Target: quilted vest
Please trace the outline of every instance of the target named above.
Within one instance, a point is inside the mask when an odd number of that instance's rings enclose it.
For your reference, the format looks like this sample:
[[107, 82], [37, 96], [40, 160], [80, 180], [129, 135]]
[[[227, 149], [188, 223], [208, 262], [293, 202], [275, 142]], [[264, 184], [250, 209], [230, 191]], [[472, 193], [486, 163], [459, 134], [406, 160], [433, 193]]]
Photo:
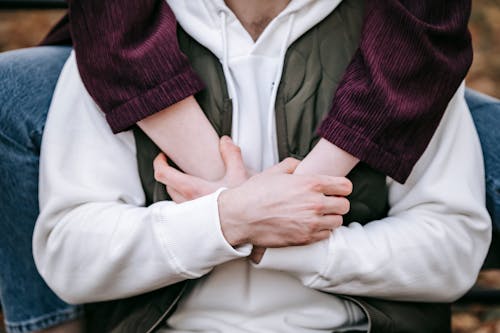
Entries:
[[[344, 0], [333, 13], [294, 42], [287, 50], [282, 77], [279, 87], [275, 106], [276, 126], [279, 156], [280, 160], [290, 156], [300, 159], [304, 158], [319, 140], [316, 130], [330, 109], [332, 97], [343, 74], [358, 47], [363, 19], [364, 0]], [[185, 281], [149, 293], [122, 300], [87, 305], [88, 332], [151, 332], [173, 312], [177, 302], [191, 285], [191, 281]], [[371, 332], [441, 332], [449, 332], [449, 305], [396, 302], [338, 295], [349, 299], [363, 308], [369, 319]], [[231, 135], [232, 103], [229, 97], [221, 64], [214, 55], [179, 28], [178, 37], [181, 50], [186, 54], [195, 70], [205, 83], [207, 88], [195, 96], [210, 122], [220, 136]], [[353, 184], [353, 192], [349, 197], [352, 209], [344, 218], [344, 223], [355, 221], [363, 224], [384, 217], [387, 211], [387, 189], [384, 175], [360, 162], [348, 175]], [[164, 185], [155, 181], [153, 175], [153, 160], [159, 152], [158, 147], [138, 128], [134, 128], [140, 177], [148, 205], [157, 201], [170, 199]]]

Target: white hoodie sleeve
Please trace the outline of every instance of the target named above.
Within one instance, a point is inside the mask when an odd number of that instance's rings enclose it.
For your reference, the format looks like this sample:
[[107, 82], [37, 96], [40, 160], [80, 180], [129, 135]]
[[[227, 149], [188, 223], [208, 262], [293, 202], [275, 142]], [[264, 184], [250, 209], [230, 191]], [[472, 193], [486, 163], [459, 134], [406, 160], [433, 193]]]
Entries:
[[332, 293], [369, 296], [400, 300], [449, 301], [457, 299], [471, 287], [483, 262], [490, 243], [491, 221], [485, 208], [484, 177], [482, 157], [479, 141], [463, 96], [463, 85], [451, 102], [441, 123], [428, 148], [415, 167], [405, 186], [391, 181], [389, 187], [390, 210], [387, 218], [362, 226], [356, 223], [337, 229], [328, 240], [307, 246], [278, 249], [268, 249], [258, 267], [286, 271], [296, 276], [307, 286]]
[[39, 192], [41, 213], [36, 224], [33, 242], [34, 257], [39, 271], [50, 287], [63, 299], [71, 303], [91, 302], [120, 298], [145, 292], [183, 280], [199, 277], [207, 273], [216, 265], [249, 254], [250, 248], [235, 250], [226, 241], [221, 232], [218, 215], [217, 198], [220, 191], [193, 201], [177, 205], [172, 202], [159, 202], [147, 208], [143, 207], [145, 200], [138, 172], [134, 138], [131, 131], [113, 135], [101, 113], [86, 91], [79, 76], [73, 52], [63, 69], [55, 91], [43, 138], [40, 166], [40, 185]]

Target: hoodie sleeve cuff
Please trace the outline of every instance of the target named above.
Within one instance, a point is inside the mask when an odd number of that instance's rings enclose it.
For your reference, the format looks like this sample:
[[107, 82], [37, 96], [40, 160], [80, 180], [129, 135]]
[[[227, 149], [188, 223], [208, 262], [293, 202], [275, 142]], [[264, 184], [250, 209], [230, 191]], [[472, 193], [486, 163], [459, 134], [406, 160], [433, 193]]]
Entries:
[[255, 268], [276, 270], [286, 272], [297, 276], [306, 286], [313, 282], [316, 278], [326, 267], [325, 267], [328, 254], [328, 240], [326, 240], [303, 246], [290, 247], [280, 248], [271, 248], [266, 250], [262, 259], [259, 264], [253, 264]]
[[163, 244], [166, 254], [179, 272], [189, 278], [197, 278], [209, 272], [213, 267], [234, 259], [248, 256], [253, 248], [249, 245], [233, 248], [223, 236], [219, 218], [217, 198], [224, 189], [220, 189], [209, 195], [190, 201], [179, 204], [175, 204], [171, 202], [160, 202], [153, 205], [156, 227]]

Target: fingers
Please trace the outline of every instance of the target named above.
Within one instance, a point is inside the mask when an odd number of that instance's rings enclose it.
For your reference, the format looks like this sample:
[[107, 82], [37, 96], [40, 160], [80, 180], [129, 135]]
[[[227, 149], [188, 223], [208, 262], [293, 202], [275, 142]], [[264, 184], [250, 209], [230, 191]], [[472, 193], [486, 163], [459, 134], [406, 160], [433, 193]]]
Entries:
[[168, 187], [175, 189], [176, 194], [174, 194], [189, 200], [193, 198], [197, 197], [197, 192], [201, 186], [205, 184], [203, 180], [193, 177], [175, 169], [168, 165], [166, 156], [162, 152], [153, 160], [154, 172], [154, 178]]
[[330, 231], [335, 229], [341, 226], [343, 222], [343, 219], [341, 215], [325, 215], [320, 217], [319, 217], [317, 221], [316, 222], [312, 224], [311, 228], [313, 232], [320, 232], [325, 230]]
[[297, 237], [299, 238], [296, 242], [292, 241], [291, 246], [299, 246], [311, 244], [322, 240], [327, 239], [331, 236], [333, 228], [331, 229], [326, 229], [313, 232], [306, 236]]
[[294, 158], [287, 158], [283, 160], [283, 161], [278, 164], [271, 167], [264, 171], [264, 173], [275, 174], [280, 174], [284, 173], [288, 174], [292, 174], [300, 163], [300, 161]]
[[338, 215], [327, 215], [322, 217], [317, 221], [310, 224], [310, 231], [308, 236], [298, 238], [301, 240], [295, 245], [305, 245], [310, 244], [329, 238], [333, 230], [338, 229], [342, 224], [342, 216]]
[[154, 173], [154, 177], [157, 181], [169, 186], [172, 186], [179, 189], [179, 185], [190, 181], [190, 176], [183, 173], [179, 171], [168, 165], [167, 159], [165, 154], [161, 153], [153, 160]]
[[236, 145], [233, 142], [228, 136], [223, 136], [220, 141], [220, 152], [224, 163], [226, 168], [226, 177], [230, 179], [237, 179], [244, 178], [246, 174], [246, 170], [241, 153], [241, 149]]
[[352, 184], [350, 180], [344, 177], [337, 177], [322, 175], [316, 175], [310, 178], [311, 184], [313, 189], [326, 195], [333, 196], [346, 196], [352, 193]]
[[325, 196], [320, 204], [318, 204], [316, 211], [318, 214], [325, 215], [344, 215], [348, 213], [350, 209], [350, 204], [349, 200], [344, 197], [330, 196]]

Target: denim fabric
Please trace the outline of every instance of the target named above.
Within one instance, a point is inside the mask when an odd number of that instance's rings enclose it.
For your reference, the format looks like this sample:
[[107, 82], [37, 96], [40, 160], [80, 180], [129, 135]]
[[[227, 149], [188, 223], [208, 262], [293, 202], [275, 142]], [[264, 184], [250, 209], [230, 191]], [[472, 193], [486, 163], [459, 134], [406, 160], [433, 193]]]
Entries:
[[0, 54], [0, 178], [1, 182], [0, 201], [0, 298], [8, 332], [29, 332], [53, 326], [81, 316], [81, 309], [64, 303], [48, 288], [36, 270], [32, 256], [31, 239], [34, 225], [38, 212], [38, 172], [39, 154], [42, 132], [54, 88], [60, 71], [70, 51], [68, 47], [40, 47], [36, 48], [13, 51]]
[[[37, 272], [32, 259], [31, 239], [33, 228], [38, 212], [38, 158], [43, 128], [54, 87], [59, 73], [71, 49], [64, 47], [39, 47], [0, 54], [0, 179], [2, 186], [0, 193], [0, 297], [8, 331], [12, 333], [33, 331], [47, 328], [83, 315], [80, 307], [66, 304], [57, 298], [46, 285]], [[481, 140], [485, 160], [488, 208], [496, 226], [500, 229], [500, 127], [498, 123], [500, 118], [500, 101], [468, 90], [466, 97]]]
[[493, 98], [471, 90], [467, 90], [465, 95], [481, 142], [484, 157], [486, 178], [486, 193], [487, 207], [493, 222], [493, 226], [496, 231], [500, 231], [500, 100]]

